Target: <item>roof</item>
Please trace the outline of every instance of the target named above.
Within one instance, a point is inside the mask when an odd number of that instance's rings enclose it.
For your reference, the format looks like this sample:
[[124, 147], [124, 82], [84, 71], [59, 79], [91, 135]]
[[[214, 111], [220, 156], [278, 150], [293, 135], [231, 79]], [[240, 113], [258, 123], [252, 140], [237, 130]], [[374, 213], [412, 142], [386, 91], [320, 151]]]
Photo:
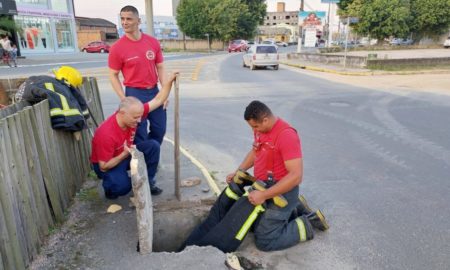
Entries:
[[107, 20], [99, 18], [95, 18], [79, 17], [75, 17], [76, 21], [76, 23], [80, 25], [80, 26], [103, 27], [109, 27], [116, 28], [116, 24], [113, 23]]

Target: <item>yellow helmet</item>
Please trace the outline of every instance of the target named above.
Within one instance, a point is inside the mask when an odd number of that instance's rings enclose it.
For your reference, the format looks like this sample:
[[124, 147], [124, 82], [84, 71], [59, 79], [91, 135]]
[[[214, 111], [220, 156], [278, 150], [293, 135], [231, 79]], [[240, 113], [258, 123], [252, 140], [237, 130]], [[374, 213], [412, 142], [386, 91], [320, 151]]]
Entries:
[[57, 80], [61, 80], [64, 81], [71, 86], [76, 87], [76, 88], [82, 85], [82, 81], [83, 81], [81, 74], [78, 70], [72, 67], [68, 66], [62, 66], [58, 69], [53, 71]]

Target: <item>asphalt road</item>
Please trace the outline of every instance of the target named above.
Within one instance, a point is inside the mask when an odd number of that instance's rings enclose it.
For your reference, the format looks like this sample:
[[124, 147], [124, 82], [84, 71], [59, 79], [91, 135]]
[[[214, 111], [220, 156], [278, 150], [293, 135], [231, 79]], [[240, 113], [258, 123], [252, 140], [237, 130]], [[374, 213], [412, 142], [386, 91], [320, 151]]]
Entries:
[[[11, 77], [16, 77], [19, 75], [28, 75], [47, 74], [50, 70], [62, 65], [68, 65], [81, 70], [86, 69], [107, 67], [108, 54], [90, 53], [78, 53], [74, 54], [44, 55], [34, 55], [28, 56], [24, 59], [18, 59], [18, 68], [10, 68], [4, 64], [0, 64], [0, 78]], [[165, 61], [169, 61], [198, 58], [207, 54], [202, 53], [164, 53]]]
[[[304, 177], [301, 191], [314, 207], [322, 208], [332, 227], [327, 233], [318, 233], [315, 240], [284, 251], [265, 254], [269, 261], [277, 262], [275, 269], [448, 269], [450, 245], [450, 210], [449, 206], [450, 196], [450, 132], [447, 119], [450, 112], [450, 96], [414, 93], [397, 95], [361, 87], [346, 85], [308, 76], [285, 67], [278, 70], [251, 70], [243, 68], [241, 54], [234, 54], [203, 69], [198, 83], [181, 85], [181, 143], [192, 153], [219, 179], [223, 179], [226, 174], [235, 169], [251, 146], [252, 134], [242, 117], [245, 107], [251, 100], [258, 99], [268, 104], [277, 115], [288, 121], [298, 130], [302, 140], [304, 159]], [[169, 123], [168, 137], [173, 130], [172, 123]]]
[[[300, 71], [282, 66], [279, 70], [251, 70], [242, 67], [242, 54], [213, 55], [201, 65], [193, 64], [192, 69], [198, 67], [198, 81], [185, 80], [180, 85], [180, 136], [182, 146], [205, 165], [221, 184], [226, 174], [237, 168], [252, 144], [252, 132], [242, 117], [245, 107], [251, 100], [258, 99], [268, 104], [276, 114], [291, 123], [301, 135], [304, 159], [304, 177], [301, 190], [313, 208], [322, 208], [332, 228], [326, 233], [317, 233], [314, 240], [283, 251], [267, 253], [252, 250], [248, 243], [244, 243], [240, 251], [244, 256], [264, 258], [270, 269], [448, 269], [450, 245], [450, 210], [449, 206], [450, 196], [450, 131], [447, 120], [450, 113], [450, 96], [414, 92], [397, 94], [373, 89], [346, 85], [307, 75]], [[113, 111], [118, 102], [102, 70], [99, 83], [106, 116]], [[98, 63], [82, 63], [76, 68], [105, 68], [106, 56], [96, 56]], [[173, 138], [173, 106], [168, 111], [168, 137]], [[171, 65], [185, 65], [189, 59], [180, 58], [178, 62], [174, 59]], [[28, 71], [20, 66], [14, 75]], [[40, 70], [46, 70], [48, 62], [43, 61]], [[198, 56], [191, 60], [196, 63], [205, 57]], [[0, 69], [0, 76], [4, 75], [10, 69]]]

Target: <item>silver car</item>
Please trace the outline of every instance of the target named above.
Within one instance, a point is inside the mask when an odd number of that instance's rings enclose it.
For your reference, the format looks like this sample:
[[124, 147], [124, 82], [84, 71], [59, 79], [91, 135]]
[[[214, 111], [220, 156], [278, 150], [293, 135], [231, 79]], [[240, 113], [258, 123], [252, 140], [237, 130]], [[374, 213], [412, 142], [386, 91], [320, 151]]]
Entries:
[[266, 67], [271, 66], [277, 71], [279, 67], [279, 57], [277, 49], [277, 46], [273, 45], [261, 44], [257, 44], [252, 46], [251, 46], [247, 53], [243, 55], [243, 67], [248, 67], [252, 70], [256, 69], [256, 67]]

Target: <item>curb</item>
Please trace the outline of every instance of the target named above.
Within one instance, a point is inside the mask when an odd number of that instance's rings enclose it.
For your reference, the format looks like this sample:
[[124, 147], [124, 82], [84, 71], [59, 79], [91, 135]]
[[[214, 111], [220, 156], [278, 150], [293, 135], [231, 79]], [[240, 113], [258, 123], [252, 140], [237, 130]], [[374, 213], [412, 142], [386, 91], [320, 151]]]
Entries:
[[[180, 152], [186, 156], [193, 164], [199, 168], [203, 175], [206, 179], [210, 187], [217, 196], [220, 195], [221, 192], [218, 186], [206, 168], [194, 157], [185, 149], [183, 147], [179, 146], [180, 148]], [[164, 140], [170, 143], [174, 146], [175, 146], [175, 142], [166, 136], [165, 135]]]
[[364, 71], [358, 72], [342, 71], [331, 69], [323, 68], [315, 66], [311, 66], [281, 62], [281, 64], [302, 69], [315, 71], [334, 74], [352, 76], [361, 76], [384, 75], [405, 75], [428, 74], [450, 74], [450, 70], [428, 70], [408, 71], [370, 71], [362, 72]]
[[337, 74], [341, 75], [360, 76], [365, 76], [374, 75], [374, 72], [357, 72], [341, 71], [330, 69], [313, 66], [309, 66], [297, 64], [288, 63], [284, 62], [279, 62], [282, 64], [289, 66], [298, 68], [303, 69], [321, 72]]

